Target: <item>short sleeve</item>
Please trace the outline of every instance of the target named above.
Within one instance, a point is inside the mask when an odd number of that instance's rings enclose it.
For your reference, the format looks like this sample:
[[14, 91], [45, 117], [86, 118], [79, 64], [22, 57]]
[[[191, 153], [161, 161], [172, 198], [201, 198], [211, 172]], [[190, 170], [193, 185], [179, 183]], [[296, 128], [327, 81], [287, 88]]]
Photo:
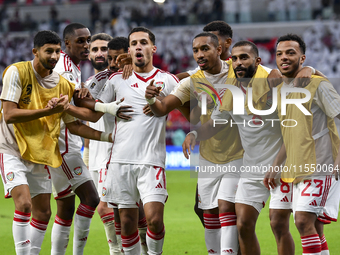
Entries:
[[16, 66], [10, 66], [6, 72], [3, 81], [3, 87], [0, 99], [13, 102], [18, 103], [20, 99], [22, 91], [22, 87], [20, 79], [18, 70]]
[[192, 70], [186, 71], [190, 76], [196, 73], [200, 70], [199, 65], [196, 69]]
[[313, 99], [313, 102], [318, 105], [321, 109], [328, 117], [333, 118], [340, 114], [340, 96], [335, 89], [332, 84], [326, 81], [322, 81], [319, 86], [317, 90]]
[[190, 99], [191, 93], [190, 95], [191, 84], [190, 86], [191, 81], [190, 77], [188, 77], [186, 78], [181, 80], [174, 89], [171, 93], [173, 95], [180, 99], [182, 105], [187, 102], [191, 100]]

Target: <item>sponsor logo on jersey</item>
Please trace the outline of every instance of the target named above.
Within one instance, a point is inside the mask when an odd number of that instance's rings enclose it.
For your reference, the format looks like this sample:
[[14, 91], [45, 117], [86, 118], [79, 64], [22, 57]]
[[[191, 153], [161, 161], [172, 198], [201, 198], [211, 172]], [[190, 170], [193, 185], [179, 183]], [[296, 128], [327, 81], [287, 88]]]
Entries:
[[157, 87], [161, 87], [160, 91], [163, 91], [165, 86], [165, 83], [161, 81], [157, 81], [159, 82], [155, 82], [154, 85]]
[[8, 172], [6, 176], [8, 180], [8, 181], [12, 181], [14, 178], [14, 173], [13, 172], [9, 172], [9, 174]]
[[316, 200], [312, 200], [314, 201], [309, 204], [309, 205], [313, 206], [317, 206], [317, 204]]
[[136, 83], [134, 84], [132, 84], [131, 87], [138, 88], [138, 84]]
[[95, 84], [97, 83], [93, 82], [90, 87], [90, 89], [92, 89], [97, 85]]
[[103, 187], [102, 192], [102, 196], [105, 196], [107, 191], [105, 187]]
[[74, 168], [74, 173], [79, 176], [80, 175], [82, 174], [82, 169], [79, 165], [79, 167]]

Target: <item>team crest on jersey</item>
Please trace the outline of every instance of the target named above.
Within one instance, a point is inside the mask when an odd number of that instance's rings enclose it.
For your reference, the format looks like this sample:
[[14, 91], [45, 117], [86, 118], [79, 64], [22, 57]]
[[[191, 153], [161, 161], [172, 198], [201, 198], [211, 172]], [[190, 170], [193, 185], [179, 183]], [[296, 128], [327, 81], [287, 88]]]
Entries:
[[107, 191], [105, 187], [103, 187], [102, 192], [102, 196], [105, 196]]
[[160, 91], [163, 91], [165, 86], [165, 83], [161, 81], [157, 81], [159, 82], [155, 82], [154, 85], [157, 87], [161, 87]]
[[72, 74], [69, 74], [69, 79], [72, 83], [74, 80], [74, 78]]
[[74, 168], [74, 173], [79, 176], [80, 175], [82, 174], [82, 169], [79, 165], [79, 167]]
[[14, 178], [14, 173], [12, 172], [8, 172], [10, 173], [7, 173], [6, 178], [9, 180], [7, 181], [12, 181]]
[[97, 83], [93, 82], [90, 87], [90, 89], [92, 89], [97, 85], [95, 84]]

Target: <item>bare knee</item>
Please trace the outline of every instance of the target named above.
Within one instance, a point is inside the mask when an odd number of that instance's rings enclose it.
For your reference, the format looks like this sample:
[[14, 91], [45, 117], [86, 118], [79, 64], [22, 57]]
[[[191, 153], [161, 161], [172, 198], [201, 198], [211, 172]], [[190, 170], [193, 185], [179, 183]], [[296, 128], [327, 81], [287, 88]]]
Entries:
[[289, 232], [289, 223], [290, 211], [288, 212], [276, 211], [276, 210], [270, 212], [270, 222], [271, 228], [275, 236], [279, 236]]
[[98, 193], [93, 182], [94, 181], [88, 181], [78, 187], [75, 191], [75, 192], [79, 198], [82, 204], [84, 204], [93, 208], [96, 208], [98, 205], [100, 201], [98, 194]]
[[315, 225], [314, 226], [315, 222], [316, 215], [315, 215], [311, 213], [300, 213], [295, 215], [295, 224], [301, 236], [307, 235], [307, 234], [316, 232]]
[[20, 199], [17, 201], [15, 201], [15, 209], [21, 212], [27, 213], [31, 213], [32, 209], [32, 204], [30, 200], [24, 199]]
[[158, 232], [162, 231], [164, 225], [163, 224], [163, 215], [154, 214], [151, 218], [147, 219], [147, 223], [148, 227], [151, 231], [155, 233], [160, 233]]
[[108, 208], [107, 204], [108, 203], [100, 202], [97, 208], [97, 211], [98, 213], [101, 217], [105, 215], [113, 212], [113, 210], [114, 209]]
[[240, 217], [238, 217], [237, 220], [237, 228], [239, 232], [240, 235], [242, 236], [250, 233], [255, 232], [255, 228], [256, 222], [255, 222], [252, 220], [246, 218]]

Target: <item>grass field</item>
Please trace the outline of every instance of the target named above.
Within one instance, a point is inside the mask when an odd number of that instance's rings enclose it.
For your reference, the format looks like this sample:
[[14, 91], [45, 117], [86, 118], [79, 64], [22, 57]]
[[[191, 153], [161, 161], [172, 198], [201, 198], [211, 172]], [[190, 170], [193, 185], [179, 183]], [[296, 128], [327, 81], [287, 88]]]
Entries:
[[[165, 207], [165, 221], [166, 235], [163, 254], [168, 255], [174, 255], [191, 254], [200, 255], [207, 254], [204, 242], [204, 230], [200, 222], [193, 212], [196, 178], [190, 178], [190, 171], [167, 171], [167, 185], [169, 197]], [[14, 202], [10, 199], [4, 199], [2, 194], [0, 200], [0, 255], [10, 255], [15, 254], [11, 229], [14, 210]], [[98, 215], [96, 212], [91, 225], [91, 230], [85, 250], [85, 254], [93, 254], [100, 255], [109, 254], [103, 227]], [[276, 247], [275, 240], [270, 228], [268, 216], [269, 215], [268, 206], [266, 206], [261, 213], [257, 225], [257, 233], [261, 248], [261, 254], [266, 255], [276, 254]], [[339, 223], [334, 223], [325, 227], [325, 233], [331, 255], [340, 254], [340, 247], [337, 242], [340, 238]], [[51, 230], [54, 218], [54, 215], [51, 219], [42, 247], [41, 255], [50, 254], [50, 244]], [[296, 250], [295, 254], [302, 254], [300, 238], [291, 218], [291, 231], [295, 240]], [[72, 254], [72, 237], [66, 254]], [[53, 215], [55, 214], [56, 210], [55, 202], [51, 200]]]

